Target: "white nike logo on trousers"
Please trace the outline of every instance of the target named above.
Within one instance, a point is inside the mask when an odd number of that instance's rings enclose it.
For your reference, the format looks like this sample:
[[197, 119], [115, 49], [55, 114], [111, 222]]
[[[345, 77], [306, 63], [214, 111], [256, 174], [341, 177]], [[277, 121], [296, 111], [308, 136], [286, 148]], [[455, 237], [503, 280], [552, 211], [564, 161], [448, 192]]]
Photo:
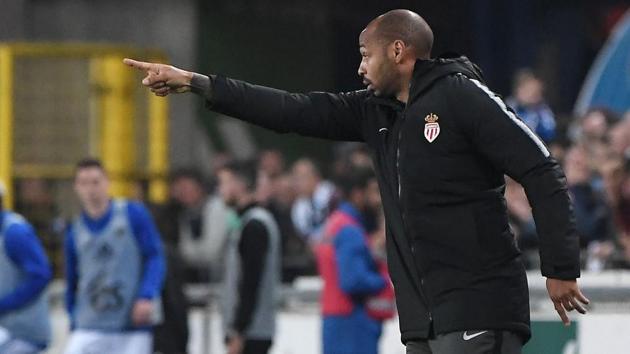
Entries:
[[476, 333], [468, 335], [466, 330], [465, 332], [464, 330], [463, 336], [463, 340], [466, 341], [470, 340], [487, 332], [488, 331], [483, 331]]

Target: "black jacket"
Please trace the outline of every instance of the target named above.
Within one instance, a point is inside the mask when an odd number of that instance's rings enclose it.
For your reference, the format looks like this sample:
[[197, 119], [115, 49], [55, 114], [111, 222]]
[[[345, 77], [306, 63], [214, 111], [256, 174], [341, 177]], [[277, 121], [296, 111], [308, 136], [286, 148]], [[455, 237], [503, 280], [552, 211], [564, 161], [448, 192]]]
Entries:
[[283, 133], [294, 132], [303, 135], [336, 140], [365, 141], [370, 148], [375, 164], [387, 221], [387, 244], [389, 269], [395, 287], [403, 342], [458, 330], [503, 329], [516, 331], [526, 339], [530, 336], [527, 279], [513, 235], [508, 225], [504, 188], [504, 173], [523, 185], [530, 201], [540, 237], [540, 250], [543, 276], [570, 280], [579, 277], [579, 247], [564, 175], [543, 144], [484, 84], [478, 69], [466, 57], [422, 60], [416, 62], [407, 106], [393, 99], [375, 97], [365, 90], [338, 94], [316, 92], [305, 94], [295, 94], [216, 76], [206, 93], [210, 109]]

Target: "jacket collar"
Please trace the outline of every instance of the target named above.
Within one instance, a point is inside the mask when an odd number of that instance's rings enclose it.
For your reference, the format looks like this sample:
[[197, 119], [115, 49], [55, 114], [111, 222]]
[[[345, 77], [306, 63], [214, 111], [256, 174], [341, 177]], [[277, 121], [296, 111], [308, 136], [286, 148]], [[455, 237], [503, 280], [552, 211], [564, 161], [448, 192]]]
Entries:
[[[420, 59], [416, 60], [413, 71], [409, 97], [408, 102], [413, 101], [437, 81], [446, 76], [459, 73], [471, 78], [484, 82], [481, 70], [477, 65], [473, 63], [465, 56], [454, 53], [446, 53], [435, 58], [426, 60]], [[379, 105], [389, 106], [395, 110], [404, 110], [405, 104], [393, 98], [378, 97], [370, 94], [368, 100]]]
[[455, 74], [462, 74], [470, 78], [484, 82], [480, 68], [469, 60], [467, 57], [454, 53], [447, 53], [435, 58], [426, 60], [418, 59], [414, 67], [413, 75], [410, 89], [409, 102], [414, 100], [436, 82], [443, 77]]

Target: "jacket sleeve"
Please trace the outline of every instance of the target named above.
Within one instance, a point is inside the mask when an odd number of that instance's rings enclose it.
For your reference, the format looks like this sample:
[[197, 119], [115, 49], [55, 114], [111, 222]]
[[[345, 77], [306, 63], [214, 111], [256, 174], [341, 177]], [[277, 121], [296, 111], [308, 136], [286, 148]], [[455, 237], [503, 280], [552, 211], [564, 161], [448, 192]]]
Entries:
[[220, 76], [212, 76], [209, 82], [210, 88], [201, 93], [206, 97], [208, 108], [216, 112], [231, 116], [280, 133], [287, 133], [291, 132], [306, 136], [343, 141], [363, 141], [362, 126], [362, 118], [363, 102], [367, 95], [366, 90], [338, 94], [319, 92], [314, 92], [303, 94], [291, 93], [267, 87], [250, 84], [245, 82]]
[[144, 205], [138, 202], [130, 202], [127, 209], [128, 215], [143, 258], [143, 269], [141, 282], [137, 294], [137, 298], [150, 300], [160, 296], [166, 271], [166, 267], [161, 239], [153, 218]]
[[524, 188], [531, 206], [540, 242], [541, 271], [545, 277], [561, 279], [574, 279], [580, 276], [579, 257], [579, 239], [576, 231], [574, 214], [567, 190], [566, 179], [559, 165], [551, 156], [546, 146], [505, 104], [502, 99], [492, 92], [481, 82], [458, 75], [450, 91], [450, 102], [457, 102], [452, 106], [457, 111], [455, 115], [477, 151], [481, 153], [494, 167], [518, 181]]
[[15, 265], [21, 269], [24, 274], [22, 282], [10, 292], [0, 297], [0, 316], [10, 311], [18, 310], [35, 300], [45, 289], [52, 277], [50, 266], [42, 245], [32, 227], [28, 225], [11, 225], [7, 231], [4, 242], [5, 249], [9, 257]]

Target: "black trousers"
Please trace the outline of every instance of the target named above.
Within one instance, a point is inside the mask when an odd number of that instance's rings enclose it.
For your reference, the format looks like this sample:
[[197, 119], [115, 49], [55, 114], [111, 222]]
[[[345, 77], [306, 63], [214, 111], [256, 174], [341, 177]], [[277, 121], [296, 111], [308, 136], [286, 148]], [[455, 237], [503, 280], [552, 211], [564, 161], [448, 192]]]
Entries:
[[272, 345], [272, 340], [262, 340], [246, 339], [244, 343], [242, 354], [267, 354]]
[[460, 354], [464, 353], [469, 354], [521, 354], [523, 343], [522, 339], [517, 334], [508, 331], [494, 330], [484, 331], [480, 330], [454, 332], [436, 336], [436, 338], [423, 341], [413, 341], [407, 342], [406, 349], [406, 354]]

